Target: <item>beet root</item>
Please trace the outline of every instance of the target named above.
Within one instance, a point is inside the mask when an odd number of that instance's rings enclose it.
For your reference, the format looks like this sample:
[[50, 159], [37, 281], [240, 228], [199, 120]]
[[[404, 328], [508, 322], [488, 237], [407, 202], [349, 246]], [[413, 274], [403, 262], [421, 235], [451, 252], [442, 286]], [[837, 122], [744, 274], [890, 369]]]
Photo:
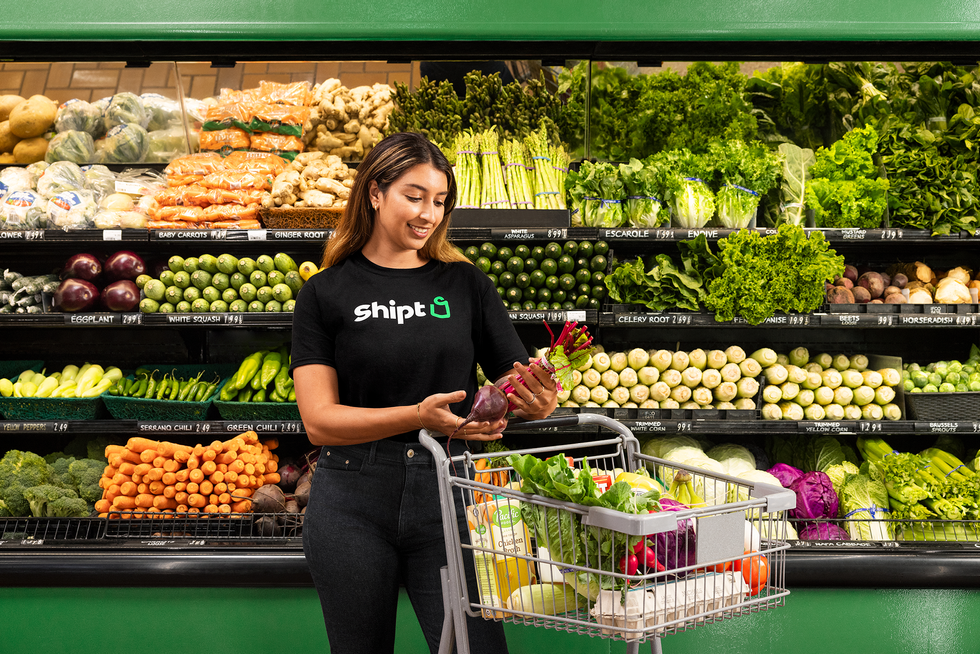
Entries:
[[856, 303], [868, 303], [872, 299], [871, 294], [868, 289], [862, 286], [856, 286], [852, 292]]
[[827, 302], [830, 304], [855, 304], [855, 299], [851, 290], [842, 286], [835, 286], [831, 291], [827, 293]]
[[857, 285], [865, 288], [869, 291], [870, 299], [880, 298], [885, 288], [886, 287], [882, 278], [877, 272], [867, 272], [860, 277]]
[[509, 403], [506, 395], [500, 388], [489, 384], [480, 388], [475, 395], [472, 408], [467, 417], [453, 433], [453, 435], [472, 422], [495, 422], [505, 417], [508, 411]]

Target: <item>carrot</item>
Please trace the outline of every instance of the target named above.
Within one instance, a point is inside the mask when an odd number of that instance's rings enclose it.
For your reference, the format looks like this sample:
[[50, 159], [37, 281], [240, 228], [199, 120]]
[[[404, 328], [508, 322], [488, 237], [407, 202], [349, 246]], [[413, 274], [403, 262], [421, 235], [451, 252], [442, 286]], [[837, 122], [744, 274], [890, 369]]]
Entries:
[[227, 465], [232, 463], [237, 459], [238, 453], [236, 452], [224, 452], [215, 457], [215, 462], [220, 465], [222, 464]]
[[186, 504], [189, 494], [183, 491], [179, 491], [175, 493], [175, 494], [173, 499], [179, 504]]
[[260, 475], [264, 475], [267, 470], [265, 462], [258, 462], [254, 464], [255, 472]]
[[148, 508], [153, 506], [153, 495], [149, 494], [140, 494], [136, 496], [135, 501], [136, 506], [142, 508]]
[[111, 480], [112, 484], [120, 485], [128, 481], [132, 481], [131, 475], [125, 475], [121, 473], [116, 473]]
[[222, 482], [214, 483], [214, 492], [219, 494], [227, 492], [228, 488], [227, 487], [228, 485]]
[[178, 482], [174, 485], [175, 489], [178, 493], [186, 490], [187, 484], [187, 482]]
[[159, 456], [156, 450], [152, 449], [146, 449], [140, 453], [140, 460], [144, 463], [151, 463]]
[[144, 475], [148, 473], [153, 468], [152, 464], [147, 462], [148, 463], [140, 463], [134, 467], [134, 474]]
[[173, 499], [176, 494], [176, 488], [172, 485], [167, 485], [163, 490], [162, 495], [169, 499]]
[[175, 510], [178, 513], [184, 513], [188, 512], [188, 506], [185, 504], [178, 504]]
[[104, 490], [103, 497], [111, 502], [113, 499], [121, 494], [120, 485], [113, 484]]
[[222, 448], [223, 452], [228, 453], [235, 453], [244, 446], [244, 441], [238, 437], [227, 440], [222, 444]]
[[228, 468], [230, 472], [241, 474], [245, 469], [245, 462], [240, 458], [230, 464]]
[[181, 464], [185, 463], [191, 456], [190, 452], [181, 450], [174, 453], [173, 459], [176, 463]]
[[203, 507], [207, 504], [205, 497], [202, 495], [194, 493], [196, 494], [190, 494], [188, 497], [187, 503], [192, 507], [198, 508]]
[[216, 470], [208, 478], [212, 483], [217, 484], [223, 482], [225, 477], [224, 472]]
[[175, 472], [175, 477], [178, 482], [185, 482], [188, 480], [190, 471], [187, 469], [182, 469]]
[[120, 491], [119, 491], [122, 496], [134, 497], [138, 494], [137, 491], [137, 485], [131, 481], [127, 481], [120, 485]]
[[195, 454], [192, 454], [186, 463], [186, 469], [196, 469], [200, 467], [201, 460], [199, 455]]
[[202, 461], [209, 462], [213, 462], [219, 453], [211, 449], [207, 449], [201, 456]]
[[144, 483], [139, 483], [137, 486], [137, 494], [144, 494], [148, 492], [148, 484]]
[[255, 455], [250, 452], [243, 452], [238, 454], [238, 459], [246, 464], [254, 463], [255, 459]]
[[142, 475], [138, 474], [133, 474], [130, 479], [134, 482], [132, 483], [140, 484], [142, 481]]
[[225, 482], [230, 483], [236, 483], [238, 476], [237, 472], [230, 469], [224, 473], [224, 478]]
[[266, 472], [276, 472], [278, 469], [278, 460], [274, 459], [270, 459], [266, 464]]
[[107, 458], [108, 467], [118, 468], [126, 460], [119, 454], [111, 454]]
[[235, 489], [234, 495], [239, 499], [244, 498], [250, 498], [253, 494], [252, 490], [247, 488], [243, 488], [239, 487], [240, 488]]
[[251, 508], [251, 500], [245, 500], [237, 501], [231, 505], [232, 512], [237, 513], [242, 513], [249, 512]]
[[251, 463], [247, 463], [244, 467], [244, 472], [249, 475], [254, 475], [256, 471], [255, 468], [254, 464]]
[[218, 504], [230, 504], [232, 499], [230, 493], [222, 493], [218, 495]]
[[112, 504], [110, 500], [106, 499], [101, 499], [95, 502], [94, 507], [95, 511], [101, 514], [106, 513], [111, 510]]
[[168, 486], [161, 481], [157, 480], [150, 483], [148, 488], [151, 495], [162, 495], [163, 491]]
[[113, 500], [112, 503], [113, 508], [117, 510], [136, 508], [135, 496], [130, 496], [120, 495]]
[[206, 448], [203, 445], [199, 444], [195, 445], [192, 451], [193, 455], [199, 458], [202, 456]]
[[153, 459], [152, 463], [155, 468], [163, 468], [164, 464], [168, 459], [166, 457], [158, 455], [157, 457]]
[[104, 453], [107, 459], [112, 455], [116, 455], [120, 454], [125, 449], [123, 445], [110, 444], [106, 446]]
[[218, 508], [216, 505], [212, 504], [207, 504], [204, 508], [204, 512], [207, 513], [218, 513]]
[[173, 472], [166, 472], [162, 475], [161, 479], [166, 485], [170, 486], [176, 483], [176, 474]]
[[146, 472], [145, 478], [150, 481], [158, 481], [162, 479], [165, 473], [162, 467], [155, 467]]
[[229, 492], [234, 492], [237, 488], [236, 484], [232, 483], [227, 483], [229, 484], [226, 484], [228, 493]]
[[266, 484], [275, 484], [279, 483], [281, 478], [278, 473], [268, 473], [264, 475], [264, 480]]
[[201, 466], [200, 471], [206, 476], [213, 474], [217, 469], [216, 465], [214, 461], [205, 461]]
[[222, 473], [226, 473], [228, 469], [228, 466], [224, 464], [218, 464], [217, 467], [217, 471]]
[[124, 460], [129, 461], [136, 464], [142, 463], [142, 460], [140, 458], [140, 453], [128, 449], [124, 449], [120, 454], [120, 457]]
[[200, 487], [198, 483], [194, 482], [188, 482], [186, 485], [186, 491], [190, 494], [194, 494], [199, 493], [199, 489]]
[[131, 437], [127, 442], [126, 447], [131, 451], [139, 453], [151, 449], [155, 449], [162, 444], [161, 443], [153, 440], [141, 437]]
[[164, 509], [171, 509], [176, 507], [177, 503], [172, 499], [160, 496], [154, 497], [153, 504], [154, 508], [161, 510]]
[[270, 450], [273, 450], [279, 448], [279, 442], [277, 438], [272, 438], [263, 442], [263, 445]]
[[231, 514], [231, 506], [227, 503], [222, 503], [218, 505], [218, 513]]
[[213, 490], [214, 486], [211, 481], [205, 480], [200, 483], [200, 494], [210, 495]]
[[209, 504], [214, 505], [215, 505], [219, 504], [218, 500], [219, 496], [216, 494], [209, 494], [208, 498]]
[[204, 479], [205, 475], [203, 471], [199, 468], [191, 469], [189, 476], [189, 480], [196, 483], [200, 483]]
[[258, 434], [254, 431], [250, 430], [238, 435], [246, 443], [254, 443], [258, 442]]
[[223, 451], [225, 445], [221, 441], [215, 440], [208, 447], [216, 453], [219, 453]]
[[198, 514], [201, 512], [199, 508], [193, 507], [191, 507], [187, 509], [187, 513], [190, 514]]
[[166, 472], [176, 472], [182, 465], [174, 459], [165, 459], [162, 466]]
[[127, 461], [122, 461], [118, 467], [116, 471], [125, 475], [132, 475], [135, 471], [136, 466], [132, 463]]

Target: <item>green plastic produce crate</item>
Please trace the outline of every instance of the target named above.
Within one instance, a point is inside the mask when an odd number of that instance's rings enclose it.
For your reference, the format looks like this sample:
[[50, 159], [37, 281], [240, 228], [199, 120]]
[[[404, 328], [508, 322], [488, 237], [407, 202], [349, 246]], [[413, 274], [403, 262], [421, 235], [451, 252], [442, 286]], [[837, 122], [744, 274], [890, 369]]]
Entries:
[[[110, 414], [116, 419], [158, 421], [205, 420], [213, 399], [217, 397], [217, 390], [211, 396], [200, 402], [150, 399], [103, 395], [103, 399]], [[234, 365], [225, 365], [189, 364], [185, 365], [146, 365], [141, 367], [160, 370], [156, 378], [161, 379], [164, 374], [171, 373], [183, 378], [194, 377], [202, 371], [201, 381], [211, 381], [217, 374], [223, 381], [237, 369]], [[132, 374], [126, 379], [133, 379]]]
[[91, 398], [32, 398], [0, 397], [0, 412], [6, 420], [91, 420], [105, 417], [105, 406], [102, 400], [102, 396]]
[[300, 420], [297, 402], [250, 402], [222, 401], [216, 398], [213, 403], [222, 419], [227, 420]]

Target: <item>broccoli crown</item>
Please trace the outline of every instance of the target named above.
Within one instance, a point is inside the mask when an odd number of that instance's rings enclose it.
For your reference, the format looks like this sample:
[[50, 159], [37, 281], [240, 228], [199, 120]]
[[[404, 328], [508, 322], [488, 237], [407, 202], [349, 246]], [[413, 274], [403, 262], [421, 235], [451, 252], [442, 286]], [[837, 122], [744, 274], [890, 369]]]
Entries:
[[48, 503], [46, 517], [85, 517], [91, 515], [91, 509], [86, 501], [78, 497], [64, 496]]
[[0, 461], [0, 498], [6, 505], [9, 512], [15, 516], [26, 516], [31, 515], [29, 503], [24, 496], [25, 489], [48, 484], [54, 479], [53, 469], [42, 457], [33, 453], [10, 449]]
[[6, 503], [0, 498], [0, 518], [9, 517], [14, 517], [14, 514], [10, 510]]
[[71, 462], [68, 467], [67, 480], [69, 484], [83, 500], [93, 503], [102, 498], [103, 490], [98, 484], [105, 469], [105, 462], [94, 459], [78, 459]]
[[[73, 490], [49, 484], [44, 484], [37, 486], [23, 489], [23, 495], [29, 504], [31, 514], [35, 517], [68, 517], [63, 515], [55, 515], [51, 512], [56, 508], [60, 511], [66, 510], [66, 504], [58, 501], [65, 499], [72, 499], [79, 500], [86, 509], [81, 515], [87, 515], [87, 506]], [[78, 508], [76, 503], [73, 508]]]
[[49, 457], [45, 457], [51, 466], [52, 475], [50, 481], [53, 485], [63, 486], [67, 488], [75, 487], [70, 478], [69, 471], [70, 464], [76, 460], [74, 457], [66, 457], [62, 456], [52, 461]]

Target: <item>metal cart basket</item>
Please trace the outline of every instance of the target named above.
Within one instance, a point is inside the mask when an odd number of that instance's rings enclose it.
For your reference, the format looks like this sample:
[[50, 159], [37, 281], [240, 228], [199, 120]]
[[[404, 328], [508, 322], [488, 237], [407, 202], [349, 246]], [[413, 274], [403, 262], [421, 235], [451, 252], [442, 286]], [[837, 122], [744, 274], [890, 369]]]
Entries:
[[[789, 592], [785, 587], [786, 511], [797, 504], [791, 491], [645, 456], [628, 427], [606, 416], [584, 413], [523, 423], [520, 430], [555, 432], [579, 425], [595, 425], [615, 433], [610, 438], [506, 452], [546, 459], [556, 454], [555, 466], [571, 466], [564, 479], [578, 478], [587, 464], [596, 482], [611, 485], [619, 475], [646, 467], [654, 481], [633, 480], [668, 489], [676, 475], [690, 485], [692, 508], [671, 507], [665, 501], [661, 511], [637, 514], [522, 493], [517, 472], [498, 453], [448, 456], [444, 445], [422, 430], [419, 441], [433, 454], [437, 471], [448, 564], [442, 571], [445, 616], [439, 652], [451, 652], [455, 640], [460, 654], [469, 654], [466, 615], [625, 641], [629, 652], [638, 652], [639, 644], [650, 641], [652, 652], [659, 652], [661, 636], [782, 605]], [[639, 566], [630, 557], [635, 551]]]

